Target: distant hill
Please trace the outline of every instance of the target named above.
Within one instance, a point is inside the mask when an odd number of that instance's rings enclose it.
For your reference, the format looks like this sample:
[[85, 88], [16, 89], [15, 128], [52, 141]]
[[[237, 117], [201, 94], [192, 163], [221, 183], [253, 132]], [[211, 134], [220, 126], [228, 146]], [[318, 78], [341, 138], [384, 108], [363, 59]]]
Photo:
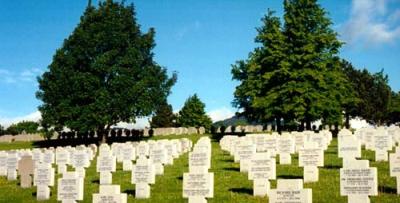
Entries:
[[232, 117], [221, 121], [216, 121], [218, 122], [213, 123], [213, 126], [217, 126], [215, 127], [222, 126], [227, 126], [250, 125], [254, 125], [259, 124], [254, 122], [250, 122], [243, 116], [238, 116], [236, 115]]

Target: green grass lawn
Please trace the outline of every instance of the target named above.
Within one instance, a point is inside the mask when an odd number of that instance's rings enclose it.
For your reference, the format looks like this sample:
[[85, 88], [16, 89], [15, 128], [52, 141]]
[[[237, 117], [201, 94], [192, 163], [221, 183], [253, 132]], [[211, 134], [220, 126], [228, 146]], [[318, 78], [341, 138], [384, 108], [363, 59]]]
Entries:
[[[214, 172], [214, 198], [210, 198], [208, 202], [218, 203], [223, 202], [268, 202], [267, 198], [252, 197], [252, 182], [247, 179], [247, 174], [239, 172], [239, 164], [233, 162], [233, 157], [226, 152], [221, 150], [217, 141], [213, 140], [212, 145], [212, 167], [210, 172]], [[151, 202], [155, 203], [162, 202], [187, 202], [182, 196], [182, 177], [183, 173], [188, 171], [188, 156], [187, 153], [174, 160], [173, 166], [166, 166], [164, 175], [157, 176], [155, 184], [151, 186], [151, 198], [144, 200], [138, 200], [134, 198], [135, 189], [134, 185], [130, 183], [131, 177], [130, 172], [122, 172], [122, 164], [117, 164], [117, 172], [113, 173], [113, 184], [120, 184], [122, 192], [128, 193], [128, 202]], [[319, 170], [320, 176], [318, 182], [305, 184], [304, 188], [312, 188], [313, 192], [313, 202], [346, 202], [348, 198], [340, 196], [339, 189], [339, 170], [341, 167], [341, 160], [337, 156], [337, 140], [334, 139], [325, 154], [325, 166]], [[363, 150], [362, 158], [370, 160], [370, 165], [378, 168], [379, 196], [371, 198], [372, 202], [400, 202], [400, 196], [396, 196], [396, 179], [389, 176], [389, 166], [388, 162], [374, 162], [374, 152], [367, 150]], [[18, 181], [7, 181], [5, 177], [0, 177], [0, 202], [24, 202], [36, 202], [36, 188], [24, 189], [20, 188]], [[99, 189], [99, 173], [96, 173], [96, 162], [94, 160], [86, 171], [85, 185], [84, 187], [85, 193], [83, 202], [92, 203], [92, 193], [97, 193]], [[292, 155], [292, 165], [277, 165], [277, 178], [281, 179], [302, 178], [303, 174], [302, 168], [298, 166], [298, 157]], [[0, 150], [26, 148], [32, 148], [33, 144], [28, 142], [16, 142], [14, 143], [0, 144]], [[51, 200], [41, 202], [56, 202], [56, 185], [52, 189]], [[179, 138], [183, 136], [164, 136], [150, 139]], [[196, 143], [198, 136], [189, 134], [188, 138]], [[276, 188], [276, 181], [271, 181], [272, 188]]]

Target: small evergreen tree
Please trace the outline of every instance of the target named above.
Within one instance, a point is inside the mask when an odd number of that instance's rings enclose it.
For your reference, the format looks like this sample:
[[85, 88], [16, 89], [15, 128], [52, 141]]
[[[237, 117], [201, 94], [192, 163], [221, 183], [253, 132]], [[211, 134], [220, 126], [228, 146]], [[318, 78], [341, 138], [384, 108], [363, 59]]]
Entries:
[[165, 101], [158, 106], [154, 116], [152, 118], [150, 124], [152, 128], [169, 127], [175, 127], [176, 117], [173, 112], [172, 106]]
[[185, 102], [185, 103], [183, 107], [179, 112], [178, 119], [178, 125], [182, 126], [183, 127], [200, 127], [202, 126], [208, 129], [210, 128], [212, 123], [211, 119], [205, 112], [205, 104], [198, 98], [197, 94], [193, 94], [195, 95], [189, 97]]

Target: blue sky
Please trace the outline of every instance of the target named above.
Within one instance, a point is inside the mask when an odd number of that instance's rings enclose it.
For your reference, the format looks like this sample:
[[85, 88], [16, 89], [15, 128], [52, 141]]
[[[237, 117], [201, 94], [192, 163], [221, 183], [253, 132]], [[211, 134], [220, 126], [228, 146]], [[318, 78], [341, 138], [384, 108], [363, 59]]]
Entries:
[[[216, 120], [231, 116], [235, 110], [231, 105], [233, 98], [233, 92], [237, 82], [231, 80], [231, 64], [240, 59], [245, 59], [250, 51], [255, 47], [254, 38], [256, 34], [255, 28], [261, 25], [260, 20], [269, 8], [276, 10], [278, 17], [282, 15], [282, 1], [277, 0], [134, 0], [138, 19], [143, 32], [154, 26], [156, 33], [155, 60], [163, 66], [167, 67], [169, 72], [178, 71], [178, 81], [172, 90], [169, 100], [175, 111], [179, 110], [188, 96], [197, 93], [206, 106], [206, 111]], [[0, 123], [6, 124], [17, 120], [38, 118], [37, 106], [41, 103], [34, 97], [37, 90], [36, 77], [44, 72], [51, 61], [56, 49], [60, 47], [63, 41], [74, 29], [87, 4], [85, 0], [77, 1], [65, 0], [49, 1], [16, 0], [2, 2], [0, 9]], [[350, 61], [357, 67], [376, 72], [383, 68], [389, 76], [391, 87], [396, 91], [400, 91], [400, 69], [399, 65], [400, 47], [400, 0], [325, 0], [320, 2], [332, 19], [334, 28], [346, 44], [341, 51], [341, 56]]]

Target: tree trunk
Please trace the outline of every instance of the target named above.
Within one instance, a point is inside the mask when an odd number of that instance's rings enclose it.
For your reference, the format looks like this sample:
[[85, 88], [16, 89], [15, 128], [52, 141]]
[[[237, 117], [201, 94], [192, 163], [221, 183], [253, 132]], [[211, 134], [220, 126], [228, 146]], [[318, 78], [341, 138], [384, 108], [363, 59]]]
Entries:
[[311, 122], [309, 118], [306, 118], [306, 130], [311, 130]]
[[299, 130], [300, 132], [304, 131], [304, 121], [301, 121], [300, 127]]
[[347, 112], [345, 115], [345, 127], [348, 129], [350, 129], [350, 116]]
[[100, 143], [106, 143], [107, 141], [107, 136], [109, 132], [110, 128], [110, 127], [108, 124], [104, 130], [104, 126], [99, 128], [98, 132], [99, 132], [100, 135], [99, 135], [101, 139], [99, 140], [101, 140]]
[[277, 127], [276, 125], [278, 133], [281, 134], [282, 129], [281, 126], [281, 119], [279, 118], [276, 119], [276, 123]]

